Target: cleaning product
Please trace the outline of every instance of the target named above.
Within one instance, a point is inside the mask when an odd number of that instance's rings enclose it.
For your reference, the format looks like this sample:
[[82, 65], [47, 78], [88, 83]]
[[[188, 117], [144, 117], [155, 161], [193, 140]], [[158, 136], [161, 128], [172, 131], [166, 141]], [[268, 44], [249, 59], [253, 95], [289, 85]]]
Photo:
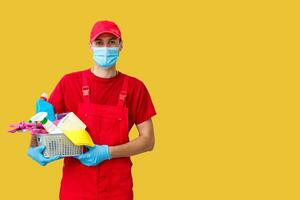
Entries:
[[86, 129], [86, 125], [72, 112], [69, 112], [65, 117], [61, 119], [57, 125], [58, 128], [62, 130], [68, 139], [72, 141], [73, 144], [78, 145], [86, 145], [91, 147], [95, 145], [94, 144], [89, 134], [85, 129]]
[[29, 122], [38, 122], [42, 121], [46, 116], [47, 118], [48, 113], [46, 112], [39, 112], [35, 114], [35, 115], [30, 118]]
[[64, 135], [75, 145], [79, 146], [84, 145], [88, 146], [93, 147], [94, 145], [93, 141], [88, 132], [84, 129], [79, 129], [81, 130], [68, 130], [64, 131]]
[[45, 117], [41, 122], [43, 127], [44, 127], [49, 134], [54, 134], [63, 133], [61, 129], [58, 128], [58, 127]]
[[42, 125], [49, 134], [52, 134], [63, 133], [61, 129], [60, 129], [54, 124], [49, 120], [47, 118], [48, 113], [46, 112], [39, 112], [36, 114], [32, 117], [31, 116], [30, 122], [41, 122], [42, 124]]
[[66, 112], [62, 113], [56, 113], [55, 116], [56, 120], [60, 120], [65, 117], [68, 113], [69, 112]]
[[86, 126], [73, 112], [69, 112], [68, 114], [61, 119], [57, 125], [62, 131], [69, 130], [74, 130], [85, 129], [86, 127]]
[[51, 120], [49, 121], [54, 121], [55, 119], [55, 114], [53, 105], [47, 101], [47, 95], [46, 93], [42, 93], [40, 98], [37, 100], [36, 105], [36, 113], [42, 112], [46, 112], [47, 114], [47, 119]]

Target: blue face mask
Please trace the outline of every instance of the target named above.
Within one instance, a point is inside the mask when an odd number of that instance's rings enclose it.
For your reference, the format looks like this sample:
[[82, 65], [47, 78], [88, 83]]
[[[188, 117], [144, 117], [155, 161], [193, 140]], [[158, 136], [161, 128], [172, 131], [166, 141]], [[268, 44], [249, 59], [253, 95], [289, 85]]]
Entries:
[[104, 68], [109, 68], [113, 66], [116, 62], [119, 56], [119, 48], [117, 47], [92, 47], [93, 53], [93, 59], [95, 60], [96, 64]]

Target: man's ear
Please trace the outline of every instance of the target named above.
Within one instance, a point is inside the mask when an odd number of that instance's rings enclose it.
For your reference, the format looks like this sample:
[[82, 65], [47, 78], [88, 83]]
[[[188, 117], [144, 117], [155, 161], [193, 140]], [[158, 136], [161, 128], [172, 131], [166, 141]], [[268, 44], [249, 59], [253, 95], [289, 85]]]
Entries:
[[119, 50], [120, 52], [123, 48], [123, 43], [121, 39], [120, 44]]

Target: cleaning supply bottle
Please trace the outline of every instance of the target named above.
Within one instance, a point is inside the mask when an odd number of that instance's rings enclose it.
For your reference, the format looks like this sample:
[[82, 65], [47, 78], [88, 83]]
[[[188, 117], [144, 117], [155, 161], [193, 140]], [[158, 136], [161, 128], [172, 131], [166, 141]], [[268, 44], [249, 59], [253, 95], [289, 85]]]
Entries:
[[41, 122], [41, 123], [44, 128], [49, 134], [62, 133], [64, 132], [53, 123], [49, 120], [47, 118], [47, 114], [48, 116], [47, 112], [39, 112], [35, 114], [35, 115], [30, 118], [29, 122]]
[[36, 113], [41, 112], [47, 112], [47, 119], [49, 119], [51, 121], [55, 121], [55, 114], [53, 105], [47, 101], [47, 95], [46, 93], [42, 93], [40, 98], [37, 100], [36, 105]]
[[58, 128], [58, 127], [45, 117], [42, 121], [41, 120], [42, 125], [49, 134], [62, 133], [63, 133], [61, 129]]

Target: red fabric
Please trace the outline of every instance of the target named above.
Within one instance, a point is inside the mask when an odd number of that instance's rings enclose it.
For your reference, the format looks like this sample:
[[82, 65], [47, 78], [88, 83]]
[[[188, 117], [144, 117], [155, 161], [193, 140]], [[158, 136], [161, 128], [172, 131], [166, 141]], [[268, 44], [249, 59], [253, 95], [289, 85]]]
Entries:
[[[93, 167], [88, 167], [81, 164], [77, 159], [70, 157], [64, 159], [63, 177], [61, 182], [60, 199], [63, 200], [131, 200], [133, 199], [131, 167], [132, 165], [130, 158], [118, 158], [105, 161]], [[118, 145], [129, 142], [128, 131], [128, 109], [125, 103], [127, 94], [128, 76], [123, 79], [122, 89], [119, 93], [118, 102], [115, 106], [91, 103], [89, 94], [91, 91], [87, 80], [90, 75], [89, 73], [84, 73], [82, 88], [86, 88], [83, 92], [83, 101], [78, 105], [78, 109], [75, 113], [87, 126], [87, 130], [96, 144]]]
[[65, 75], [59, 82], [53, 91], [49, 99], [49, 101], [54, 107], [57, 113], [76, 111], [79, 103], [82, 102], [82, 73], [86, 71], [91, 77], [90, 90], [90, 99], [92, 103], [104, 105], [117, 105], [119, 92], [121, 91], [121, 89], [124, 77], [127, 76], [128, 78], [128, 92], [126, 101], [126, 105], [129, 111], [128, 115], [129, 127], [128, 125], [129, 130], [128, 131], [132, 128], [133, 124], [138, 124], [145, 121], [149, 119], [156, 114], [155, 108], [154, 107], [149, 93], [143, 82], [135, 78], [119, 72], [117, 76], [108, 79], [102, 78], [95, 76], [89, 69], [84, 71], [75, 72]]
[[121, 32], [117, 25], [114, 22], [105, 20], [103, 21], [99, 21], [95, 23], [91, 31], [90, 36], [90, 42], [93, 42], [97, 37], [103, 33], [110, 33], [114, 35], [118, 38], [121, 38]]

